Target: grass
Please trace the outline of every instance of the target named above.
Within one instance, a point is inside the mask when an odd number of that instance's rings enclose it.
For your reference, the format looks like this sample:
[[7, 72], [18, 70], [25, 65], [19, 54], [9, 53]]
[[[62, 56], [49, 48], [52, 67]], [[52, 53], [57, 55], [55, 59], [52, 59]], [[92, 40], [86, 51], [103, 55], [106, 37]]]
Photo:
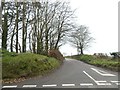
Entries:
[[44, 75], [49, 72], [60, 66], [60, 64], [59, 60], [57, 60], [54, 58], [41, 55], [30, 53], [20, 53], [22, 54], [11, 53], [7, 51], [2, 51], [2, 76], [3, 80], [6, 79], [13, 79], [25, 77], [34, 77], [32, 76], [42, 75], [40, 76]]
[[100, 67], [101, 67], [113, 70], [114, 71], [120, 71], [119, 67], [120, 69], [120, 64], [119, 59], [115, 59], [107, 57], [97, 57], [93, 55], [75, 55], [70, 57], [69, 55], [69, 58], [73, 58], [84, 62], [90, 64]]

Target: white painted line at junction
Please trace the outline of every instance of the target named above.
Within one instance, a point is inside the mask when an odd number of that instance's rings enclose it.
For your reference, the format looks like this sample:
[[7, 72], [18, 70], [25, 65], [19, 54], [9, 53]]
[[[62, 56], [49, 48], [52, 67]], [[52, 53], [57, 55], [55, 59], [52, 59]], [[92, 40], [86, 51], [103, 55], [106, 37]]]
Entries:
[[116, 83], [116, 85], [120, 85], [120, 83]]
[[4, 86], [1, 88], [17, 88], [17, 85], [13, 85], [11, 86]]
[[33, 88], [37, 86], [38, 85], [23, 85], [23, 88]]
[[85, 74], [91, 79], [95, 82], [96, 82], [96, 80], [86, 72], [84, 71], [82, 72]]
[[102, 82], [106, 83], [108, 81], [97, 81], [95, 82], [104, 83]]
[[115, 85], [120, 85], [120, 81], [111, 81], [111, 82], [117, 84]]
[[[96, 68], [90, 68], [99, 74], [103, 76], [115, 76], [117, 75], [107, 73], [107, 72], [100, 70], [94, 69]], [[101, 74], [101, 72], [102, 72], [102, 73]]]
[[56, 87], [58, 85], [54, 84], [50, 84], [52, 85], [42, 85], [42, 87]]
[[97, 85], [111, 85], [111, 83], [99, 83], [98, 81]]
[[112, 83], [116, 83], [120, 82], [120, 81], [111, 81]]
[[94, 84], [90, 83], [82, 83], [79, 85], [84, 86], [92, 86]]
[[75, 84], [62, 84], [62, 86], [75, 86]]
[[[107, 83], [107, 81], [102, 81], [102, 84], [101, 81], [97, 81], [91, 76], [86, 72], [84, 71], [83, 70], [84, 74], [85, 74], [91, 79], [98, 85], [111, 85], [111, 83]], [[103, 82], [104, 82], [104, 83], [103, 84]]]
[[107, 81], [96, 81], [97, 85], [111, 85], [111, 83], [107, 83]]

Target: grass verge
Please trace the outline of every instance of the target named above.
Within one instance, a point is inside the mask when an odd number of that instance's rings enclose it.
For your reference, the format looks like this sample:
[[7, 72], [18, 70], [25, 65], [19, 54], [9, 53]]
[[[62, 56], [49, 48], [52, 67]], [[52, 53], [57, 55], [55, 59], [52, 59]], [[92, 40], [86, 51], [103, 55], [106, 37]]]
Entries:
[[70, 56], [67, 58], [71, 58], [82, 61], [86, 63], [91, 64], [96, 66], [101, 67], [108, 69], [110, 69], [114, 71], [120, 71], [120, 60], [119, 59], [115, 59], [107, 57], [108, 58], [104, 57], [103, 58], [101, 57], [97, 57], [93, 55], [73, 55], [75, 56]]
[[26, 78], [32, 77], [35, 76], [42, 76], [51, 71], [52, 71], [60, 66], [60, 61], [54, 58], [41, 55], [30, 53], [23, 53], [19, 54], [7, 52], [8, 51], [3, 51], [2, 56], [2, 76], [3, 82], [7, 82], [13, 79]]

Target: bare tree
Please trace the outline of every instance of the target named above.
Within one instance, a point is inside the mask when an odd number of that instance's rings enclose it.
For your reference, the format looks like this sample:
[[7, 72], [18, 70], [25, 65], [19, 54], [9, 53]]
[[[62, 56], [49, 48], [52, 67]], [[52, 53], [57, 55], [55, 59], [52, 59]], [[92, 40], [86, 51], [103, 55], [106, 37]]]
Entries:
[[88, 27], [87, 27], [83, 25], [80, 26], [75, 29], [77, 30], [74, 30], [70, 35], [70, 36], [69, 40], [72, 45], [77, 48], [78, 55], [79, 54], [84, 54], [83, 51], [85, 49], [89, 46], [92, 40], [94, 40], [92, 36], [91, 38], [89, 31], [88, 32]]
[[67, 32], [72, 29], [70, 28], [71, 26], [71, 22], [73, 18], [74, 11], [71, 11], [70, 7], [68, 2], [57, 2], [58, 6], [56, 12], [56, 14], [53, 21], [52, 20], [52, 25], [50, 26], [52, 26], [50, 34], [50, 49], [57, 49], [64, 43], [60, 43], [63, 42], [63, 38], [65, 37]]
[[18, 2], [17, 1], [15, 2], [4, 2], [2, 6], [3, 11], [2, 15], [3, 25], [2, 29], [3, 29], [2, 34], [3, 40], [2, 44], [3, 48], [8, 49], [9, 49], [10, 46], [10, 51], [13, 52], [15, 51], [17, 53], [22, 52], [26, 52], [26, 50], [30, 50], [33, 53], [41, 54], [45, 54], [47, 55], [49, 50], [52, 49], [59, 49], [59, 48], [63, 43], [64, 37], [65, 37], [67, 32], [70, 30], [72, 18], [74, 11], [71, 10], [69, 4], [70, 3], [59, 1], [52, 2], [49, 0], [41, 0], [38, 2]]

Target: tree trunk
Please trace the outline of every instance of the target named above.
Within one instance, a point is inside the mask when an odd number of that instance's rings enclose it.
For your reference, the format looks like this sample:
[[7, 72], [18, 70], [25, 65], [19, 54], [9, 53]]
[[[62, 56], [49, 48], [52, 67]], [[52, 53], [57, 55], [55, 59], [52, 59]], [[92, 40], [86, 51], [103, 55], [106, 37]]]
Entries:
[[16, 10], [17, 13], [16, 18], [16, 53], [18, 53], [18, 3], [17, 1]]
[[80, 51], [81, 49], [81, 55], [83, 55], [83, 48], [81, 46]]
[[22, 21], [23, 25], [22, 38], [22, 52], [25, 52], [25, 45], [26, 47], [25, 38], [25, 3], [23, 1], [23, 20]]
[[13, 43], [14, 31], [13, 30], [13, 35], [12, 35], [11, 40], [10, 49], [12, 53], [13, 51]]
[[33, 41], [32, 45], [33, 49], [33, 53], [36, 53], [36, 22], [34, 22], [33, 32], [33, 36], [32, 39]]
[[8, 12], [4, 14], [4, 21], [2, 25], [2, 31], [3, 29], [2, 38], [2, 49], [8, 50], [7, 49], [7, 41], [8, 29], [8, 24], [7, 20], [8, 22], [7, 16]]
[[58, 44], [60, 40], [60, 34], [61, 36], [60, 32], [59, 32], [56, 44], [55, 45], [55, 49], [59, 48], [58, 47]]
[[[31, 35], [32, 31], [30, 31], [29, 36], [29, 46], [30, 52], [32, 52], [31, 43]], [[31, 28], [32, 28], [32, 27], [31, 26]]]
[[37, 38], [37, 54], [40, 54], [40, 39], [38, 35]]
[[48, 52], [48, 31], [46, 30], [45, 34], [46, 32], [45, 41], [45, 52], [47, 56]]
[[46, 12], [45, 17], [45, 52], [47, 56], [48, 54], [48, 35], [49, 31], [48, 30], [47, 17], [48, 16], [47, 13], [47, 5], [46, 7], [46, 11], [45, 14]]
[[19, 51], [21, 54], [21, 47], [19, 42]]

